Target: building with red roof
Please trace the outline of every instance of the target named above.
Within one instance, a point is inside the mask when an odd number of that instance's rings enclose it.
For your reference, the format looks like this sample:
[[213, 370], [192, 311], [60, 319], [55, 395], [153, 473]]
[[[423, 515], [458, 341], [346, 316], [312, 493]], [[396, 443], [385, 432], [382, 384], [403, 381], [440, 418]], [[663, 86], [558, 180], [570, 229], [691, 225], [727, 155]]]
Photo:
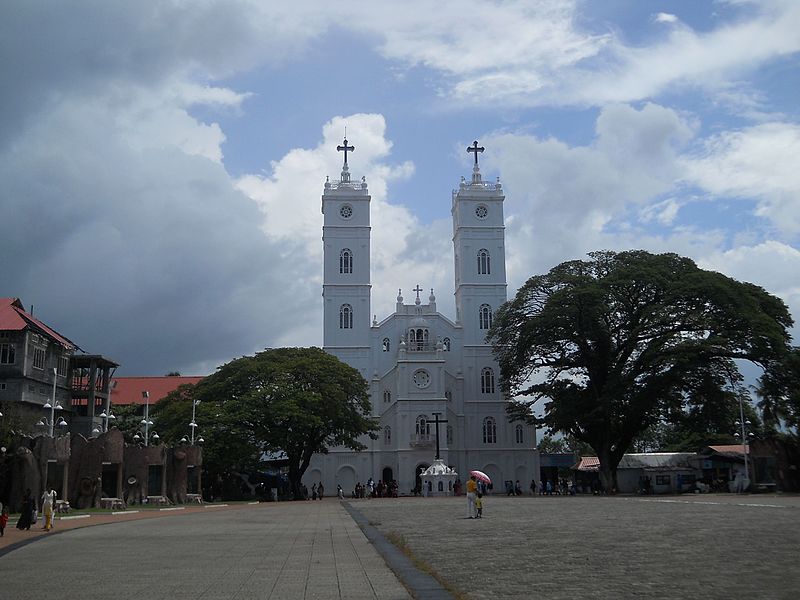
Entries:
[[[37, 422], [49, 428], [49, 421], [68, 423], [70, 431], [90, 434], [99, 411], [93, 409], [105, 402], [111, 374], [118, 364], [101, 356], [84, 354], [78, 345], [25, 310], [20, 298], [0, 298], [0, 406], [8, 428], [31, 431]], [[51, 412], [48, 403], [58, 409]]]
[[201, 381], [205, 377], [199, 376], [146, 376], [144, 377], [113, 377], [112, 384], [111, 402], [113, 406], [120, 406], [141, 405], [146, 402], [142, 392], [148, 392], [149, 396], [148, 400], [151, 405], [162, 399], [182, 385], [195, 384]]

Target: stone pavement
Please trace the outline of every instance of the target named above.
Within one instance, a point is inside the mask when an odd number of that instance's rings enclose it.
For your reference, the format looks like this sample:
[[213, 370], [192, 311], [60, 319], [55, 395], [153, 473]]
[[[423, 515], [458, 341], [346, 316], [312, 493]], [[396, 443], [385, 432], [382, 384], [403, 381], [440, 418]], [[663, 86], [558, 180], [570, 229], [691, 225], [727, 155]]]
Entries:
[[800, 497], [783, 495], [723, 495], [651, 497], [486, 497], [483, 520], [467, 520], [465, 498], [411, 498], [350, 501], [351, 506], [363, 514], [372, 525], [386, 535], [391, 533], [402, 539], [412, 552], [466, 597], [472, 599], [541, 597], [550, 599], [599, 598], [776, 598], [800, 598]]
[[162, 518], [184, 514], [202, 513], [220, 511], [250, 509], [258, 504], [238, 503], [229, 504], [223, 503], [215, 504], [208, 503], [201, 505], [187, 505], [157, 509], [134, 507], [124, 511], [106, 511], [88, 512], [74, 511], [70, 514], [62, 515], [56, 515], [53, 530], [46, 533], [42, 528], [43, 521], [41, 515], [36, 525], [32, 525], [31, 529], [23, 531], [16, 529], [16, 518], [8, 524], [4, 536], [0, 538], [0, 556], [20, 546], [31, 542], [43, 536], [49, 536], [69, 530], [97, 525], [144, 519]]
[[63, 598], [83, 600], [185, 598], [204, 600], [231, 599], [362, 599], [399, 600], [411, 597], [336, 498], [319, 502], [266, 503], [246, 510], [192, 512], [168, 518], [153, 518], [79, 529], [43, 536], [0, 557], [0, 597], [18, 600]]

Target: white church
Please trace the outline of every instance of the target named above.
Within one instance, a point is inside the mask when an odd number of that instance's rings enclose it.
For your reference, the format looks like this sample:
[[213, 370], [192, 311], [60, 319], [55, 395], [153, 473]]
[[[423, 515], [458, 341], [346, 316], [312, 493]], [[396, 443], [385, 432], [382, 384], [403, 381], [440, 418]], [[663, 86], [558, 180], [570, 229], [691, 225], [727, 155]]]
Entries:
[[504, 196], [501, 184], [482, 181], [477, 155], [484, 150], [476, 141], [467, 151], [475, 154], [471, 181], [462, 178], [458, 188], [452, 192], [452, 205], [456, 312], [454, 320], [438, 312], [433, 288], [427, 295], [416, 281], [406, 300], [399, 290], [394, 313], [379, 321], [371, 314], [370, 252], [370, 197], [365, 179], [351, 181], [346, 154], [355, 149], [345, 140], [337, 149], [345, 153], [340, 181], [326, 181], [322, 198], [324, 259], [323, 299], [324, 307], [324, 349], [358, 370], [369, 383], [373, 416], [380, 421], [379, 439], [366, 439], [367, 450], [356, 452], [343, 448], [331, 448], [328, 454], [315, 455], [302, 480], [308, 485], [322, 481], [330, 494], [340, 484], [348, 497], [358, 482], [397, 480], [400, 494], [408, 494], [420, 484], [420, 473], [433, 463], [438, 448], [443, 463], [455, 470], [463, 483], [472, 469], [481, 470], [492, 478], [495, 494], [505, 491], [505, 482], [519, 480], [526, 490], [531, 478], [539, 479], [539, 458], [536, 450], [535, 427], [507, 421], [506, 401], [498, 383], [499, 368], [485, 339], [496, 309], [507, 300], [503, 208]]

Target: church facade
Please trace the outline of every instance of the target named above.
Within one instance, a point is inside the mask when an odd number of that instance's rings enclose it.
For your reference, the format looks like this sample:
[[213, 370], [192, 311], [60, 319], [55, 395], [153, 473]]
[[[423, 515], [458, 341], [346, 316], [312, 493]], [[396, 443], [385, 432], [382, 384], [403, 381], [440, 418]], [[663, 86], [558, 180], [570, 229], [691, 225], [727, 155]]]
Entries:
[[340, 181], [326, 181], [322, 198], [324, 259], [323, 271], [324, 349], [358, 370], [369, 383], [373, 416], [381, 423], [378, 440], [364, 439], [368, 449], [358, 452], [336, 447], [314, 457], [303, 478], [308, 486], [321, 481], [331, 493], [340, 484], [348, 497], [358, 481], [397, 481], [401, 495], [420, 485], [419, 473], [431, 465], [438, 451], [444, 463], [456, 470], [464, 482], [470, 470], [479, 469], [491, 477], [496, 492], [504, 490], [505, 482], [519, 480], [526, 490], [531, 477], [538, 480], [539, 464], [534, 428], [521, 423], [509, 423], [505, 410], [506, 402], [498, 382], [499, 368], [485, 339], [495, 311], [506, 299], [505, 251], [503, 206], [504, 194], [500, 182], [483, 182], [479, 167], [477, 142], [467, 150], [476, 154], [471, 181], [462, 179], [458, 189], [453, 191], [452, 202], [456, 314], [454, 320], [438, 312], [433, 288], [427, 295], [417, 282], [408, 301], [399, 290], [394, 312], [381, 320], [372, 317], [370, 299], [370, 197], [365, 179], [351, 181], [346, 153], [354, 149], [344, 141], [345, 159]]

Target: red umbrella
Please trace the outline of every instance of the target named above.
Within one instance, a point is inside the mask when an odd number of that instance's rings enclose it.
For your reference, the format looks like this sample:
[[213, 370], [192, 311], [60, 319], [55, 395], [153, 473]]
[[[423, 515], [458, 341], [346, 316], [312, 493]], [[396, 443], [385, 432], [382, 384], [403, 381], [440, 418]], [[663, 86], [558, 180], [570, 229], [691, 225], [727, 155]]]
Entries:
[[490, 484], [492, 483], [490, 477], [481, 471], [477, 470], [473, 470], [469, 472], [470, 475], [475, 477], [478, 480], [484, 482], [482, 483]]

